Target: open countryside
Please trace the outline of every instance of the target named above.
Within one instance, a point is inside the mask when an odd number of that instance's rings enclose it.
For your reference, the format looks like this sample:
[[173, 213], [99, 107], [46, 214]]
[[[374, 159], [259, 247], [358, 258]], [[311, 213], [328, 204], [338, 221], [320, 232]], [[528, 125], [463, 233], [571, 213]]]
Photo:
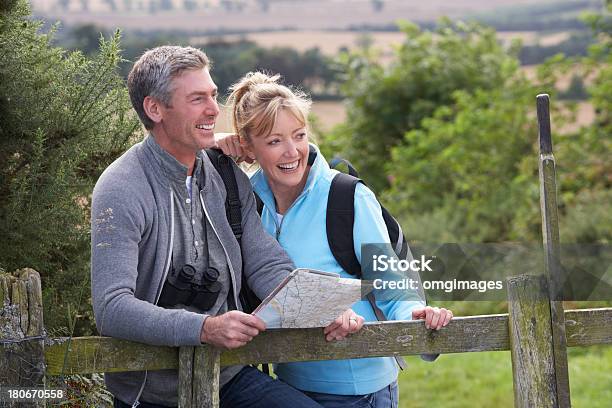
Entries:
[[[400, 32], [367, 32], [314, 30], [310, 31], [299, 31], [292, 30], [286, 31], [222, 35], [191, 37], [189, 43], [206, 49], [206, 43], [212, 40], [217, 41], [225, 41], [230, 43], [240, 41], [252, 41], [263, 48], [284, 47], [293, 48], [301, 52], [317, 47], [323, 54], [334, 56], [342, 49], [353, 50], [358, 49], [365, 41], [381, 53], [380, 61], [390, 61], [393, 55], [393, 49], [401, 44], [405, 38], [405, 34]], [[523, 31], [519, 32], [498, 32], [497, 36], [503, 43], [508, 44], [514, 40], [519, 40], [525, 45], [537, 44], [549, 46], [558, 44], [570, 37], [572, 33], [568, 31], [543, 34], [535, 31]], [[346, 116], [344, 103], [340, 101], [320, 101], [314, 100], [312, 112], [317, 119], [322, 130], [329, 131], [336, 125], [343, 122]], [[578, 102], [575, 121], [564, 126], [561, 130], [568, 131], [573, 131], [591, 123], [594, 118], [594, 111], [592, 105], [587, 102]], [[559, 77], [557, 85], [560, 89], [566, 89], [569, 85], [573, 71]], [[523, 66], [521, 68], [529, 78], [535, 78], [537, 66]], [[223, 119], [216, 125], [219, 131], [226, 132], [230, 130], [231, 125], [227, 119]]]
[[[106, 0], [31, 0], [35, 11], [51, 18], [60, 19], [69, 24], [92, 22], [109, 28], [118, 27], [125, 29], [150, 29], [214, 31], [278, 30], [286, 27], [303, 30], [344, 28], [367, 25], [372, 26], [392, 24], [399, 18], [414, 21], [434, 21], [443, 16], [457, 18], [476, 13], [491, 12], [501, 7], [529, 6], [554, 2], [554, 0], [454, 0], [450, 2], [446, 0], [419, 1], [415, 0], [384, 0], [382, 9], [375, 11], [370, 0], [310, 0], [304, 1], [270, 0], [266, 2], [252, 0], [240, 1], [197, 0], [189, 2], [176, 0], [162, 2], [151, 0], [124, 1]], [[268, 9], [262, 9], [261, 3], [268, 3]], [[151, 27], [151, 17], [155, 18], [155, 26]], [[185, 9], [185, 4], [190, 4], [190, 9]]]
[[[41, 274], [45, 329], [51, 339], [74, 337], [71, 349], [56, 360], [56, 370], [48, 378], [70, 381], [68, 406], [110, 408], [113, 400], [101, 374], [53, 377], [73, 362], [102, 362], [75, 352], [84, 337], [100, 335], [93, 315], [90, 280], [90, 211], [93, 186], [103, 169], [144, 135], [127, 95], [125, 80], [133, 62], [147, 49], [168, 43], [201, 47], [213, 60], [212, 76], [222, 93], [247, 71], [264, 69], [285, 74], [286, 81], [313, 95], [311, 134], [328, 160], [337, 154], [351, 161], [385, 207], [398, 219], [409, 242], [532, 243], [542, 249], [536, 94], [551, 93], [552, 140], [556, 161], [560, 243], [585, 243], [609, 248], [612, 232], [610, 204], [612, 200], [611, 135], [610, 29], [580, 20], [581, 13], [591, 12], [612, 24], [612, 0], [46, 0], [0, 0], [0, 11], [14, 2], [31, 2], [34, 14], [7, 13], [9, 24], [0, 25], [0, 157], [0, 174], [0, 215], [9, 215], [0, 224], [0, 236], [7, 237], [0, 246], [0, 298], [3, 277], [27, 265]], [[497, 333], [487, 325], [449, 337], [443, 330], [437, 340], [472, 341], [473, 349], [446, 352], [432, 364], [416, 356], [407, 357], [408, 369], [399, 373], [400, 408], [511, 408], [517, 396], [510, 351], [473, 351], [513, 329], [502, 324]], [[612, 400], [612, 336], [609, 324], [583, 328], [587, 337], [596, 332], [606, 344], [571, 347], [567, 352], [572, 406], [579, 408], [609, 408]], [[449, 308], [457, 318], [454, 330], [475, 316], [508, 313], [510, 301], [450, 301], [429, 297], [429, 305]], [[612, 306], [611, 298], [563, 302], [564, 309], [606, 308]], [[214, 131], [232, 132], [228, 109], [222, 106]], [[495, 35], [480, 26], [471, 39], [460, 22], [474, 19], [495, 30]], [[119, 364], [147, 361], [143, 356], [132, 362], [123, 348], [108, 355]], [[583, 323], [576, 319], [567, 324], [570, 339], [582, 338]], [[51, 43], [44, 35], [53, 21], [62, 21]], [[407, 34], [397, 31], [398, 18], [416, 24]], [[296, 353], [321, 349], [299, 346], [279, 336]], [[507, 51], [515, 39], [524, 45], [516, 56]], [[377, 348], [381, 343], [355, 337], [351, 340]], [[261, 352], [280, 350], [265, 342]], [[156, 354], [147, 352], [148, 361], [157, 365]], [[34, 22], [42, 18], [46, 24], [38, 29]], [[599, 55], [590, 47], [596, 45], [605, 51]], [[536, 73], [546, 67], [543, 80]], [[376, 52], [358, 54], [368, 47]]]

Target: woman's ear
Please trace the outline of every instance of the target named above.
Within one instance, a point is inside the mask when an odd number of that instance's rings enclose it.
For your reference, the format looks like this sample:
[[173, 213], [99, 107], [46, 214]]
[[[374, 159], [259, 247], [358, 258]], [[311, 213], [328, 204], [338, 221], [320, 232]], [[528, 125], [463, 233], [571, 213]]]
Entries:
[[143, 101], [143, 108], [148, 117], [155, 123], [161, 123], [163, 116], [162, 112], [162, 108], [159, 101], [154, 98], [150, 96], [146, 96]]

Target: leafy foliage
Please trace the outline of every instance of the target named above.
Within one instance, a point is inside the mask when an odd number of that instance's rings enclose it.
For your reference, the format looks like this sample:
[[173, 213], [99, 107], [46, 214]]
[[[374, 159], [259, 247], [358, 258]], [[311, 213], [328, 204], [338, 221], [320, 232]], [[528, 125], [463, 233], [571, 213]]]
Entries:
[[[387, 66], [375, 61], [375, 52], [371, 50], [345, 57], [348, 80], [344, 89], [348, 99], [348, 120], [330, 135], [322, 135], [323, 150], [328, 154], [340, 151], [356, 164], [366, 180], [380, 191], [384, 202], [401, 219], [408, 239], [440, 242], [541, 241], [537, 153], [537, 121], [535, 117], [535, 96], [540, 93], [551, 94], [551, 111], [559, 193], [561, 237], [564, 242], [609, 242], [612, 229], [609, 218], [611, 174], [611, 99], [610, 14], [589, 16], [596, 33], [596, 43], [591, 46], [587, 58], [571, 58], [557, 54], [538, 67], [536, 79], [527, 79], [519, 70], [515, 50], [504, 50], [497, 43], [488, 29], [476, 25], [450, 24], [434, 33], [421, 32], [414, 27], [404, 27], [407, 38]], [[596, 111], [595, 123], [570, 133], [558, 131], [575, 120], [575, 105], [559, 102], [555, 86], [571, 69], [585, 80], [587, 94]]]
[[[513, 224], [518, 208], [529, 208], [535, 198], [537, 212], [537, 177], [523, 177], [522, 167], [537, 168], [533, 140], [528, 137], [536, 133], [535, 125], [529, 117], [529, 111], [533, 105], [528, 86], [524, 81], [517, 81], [514, 86], [499, 90], [480, 90], [473, 94], [457, 90], [453, 107], [440, 107], [432, 118], [424, 119], [422, 128], [405, 134], [406, 143], [393, 149], [390, 168], [393, 172], [392, 188], [386, 193], [387, 201], [396, 213], [404, 214], [406, 230], [412, 238], [467, 242], [497, 241], [501, 237], [519, 238]], [[429, 228], [431, 222], [439, 228]], [[423, 218], [430, 222], [423, 225]]]
[[[465, 91], [456, 91], [452, 105], [438, 108], [432, 118], [425, 119], [421, 128], [405, 133], [405, 143], [392, 149], [392, 160], [386, 167], [387, 174], [392, 175], [392, 186], [385, 193], [386, 203], [402, 216], [409, 238], [420, 240], [478, 242], [513, 240], [522, 241], [541, 241], [536, 140], [535, 95], [544, 92], [552, 94], [552, 114], [559, 193], [561, 239], [566, 243], [609, 242], [612, 226], [608, 217], [612, 168], [610, 164], [610, 126], [607, 118], [610, 100], [609, 63], [601, 60], [600, 43], [579, 66], [588, 67], [592, 58], [598, 60], [593, 65], [597, 75], [589, 91], [598, 114], [595, 123], [572, 133], [554, 132], [573, 119], [571, 110], [559, 109], [562, 104], [554, 98], [556, 78], [577, 61], [557, 56], [539, 68], [539, 78], [534, 84], [517, 75], [499, 89], [479, 90], [471, 94]], [[609, 58], [609, 51], [602, 54]]]
[[513, 56], [514, 50], [509, 54], [497, 41], [494, 30], [477, 24], [454, 23], [444, 19], [434, 32], [422, 31], [415, 25], [403, 24], [402, 29], [406, 37], [390, 64], [384, 65], [373, 51], [369, 50], [345, 56], [342, 65], [346, 73], [346, 81], [342, 89], [348, 100], [346, 123], [325, 140], [335, 150], [340, 151], [358, 166], [376, 190], [387, 188], [384, 166], [389, 160], [393, 146], [410, 144], [404, 137], [405, 132], [421, 128], [423, 119], [430, 117], [441, 107], [452, 104], [454, 91], [463, 90], [472, 93], [480, 89], [492, 89], [502, 87], [517, 72], [518, 62]]
[[591, 34], [587, 29], [585, 32], [581, 31], [576, 34], [572, 34], [568, 39], [564, 40], [557, 44], [545, 46], [539, 44], [524, 46], [520, 51], [518, 56], [522, 64], [527, 65], [538, 64], [555, 55], [561, 53], [569, 57], [578, 56], [583, 56], [587, 54], [588, 46], [592, 43], [593, 39]]
[[3, 238], [0, 244], [0, 265], [7, 270], [30, 266], [41, 273], [44, 287], [45, 306], [53, 310], [46, 317], [47, 325], [64, 324], [50, 319], [61, 319], [69, 303], [76, 304], [80, 313], [88, 310], [86, 299], [89, 293], [89, 198], [94, 184], [103, 169], [130, 145], [138, 123], [134, 117], [123, 81], [116, 73], [117, 64], [121, 61], [118, 32], [109, 40], [100, 39], [100, 53], [90, 60], [78, 52], [67, 54], [61, 49], [50, 46], [53, 31], [47, 34], [40, 33], [41, 22], [30, 20], [28, 3], [20, 0], [0, 17], [0, 135], [0, 234]]
[[563, 203], [562, 214], [562, 231], [570, 242], [603, 242], [610, 243], [612, 239], [612, 219], [609, 214], [612, 195], [612, 162], [610, 158], [612, 154], [612, 83], [612, 1], [606, 0], [606, 12], [588, 15], [584, 18], [592, 28], [597, 42], [590, 47], [588, 56], [579, 60], [583, 77], [593, 77], [593, 82], [586, 88], [595, 111], [595, 119], [592, 124], [581, 129], [576, 133], [567, 135], [563, 143], [558, 145], [560, 166], [565, 166], [561, 174], [561, 182]]

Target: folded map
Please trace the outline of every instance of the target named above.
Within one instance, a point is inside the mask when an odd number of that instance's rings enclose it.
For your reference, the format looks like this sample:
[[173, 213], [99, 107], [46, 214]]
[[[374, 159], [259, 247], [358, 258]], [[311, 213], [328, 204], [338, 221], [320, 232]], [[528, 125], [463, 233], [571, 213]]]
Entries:
[[342, 313], [367, 294], [362, 292], [361, 280], [346, 278], [341, 278], [338, 274], [308, 269], [296, 269], [288, 275], [260, 305], [253, 313], [265, 322], [267, 328], [299, 328], [324, 327], [328, 325]]

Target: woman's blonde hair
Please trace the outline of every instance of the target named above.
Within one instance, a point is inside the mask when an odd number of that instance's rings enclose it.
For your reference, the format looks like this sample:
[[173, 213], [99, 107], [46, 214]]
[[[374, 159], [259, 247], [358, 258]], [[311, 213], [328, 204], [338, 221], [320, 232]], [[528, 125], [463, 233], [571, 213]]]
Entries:
[[279, 83], [280, 75], [271, 76], [261, 72], [249, 72], [239, 81], [230, 87], [231, 93], [227, 101], [232, 111], [232, 121], [235, 133], [250, 142], [250, 136], [266, 136], [272, 131], [279, 111], [284, 108], [295, 117], [303, 126], [307, 126], [307, 119], [311, 104], [311, 101], [306, 94], [298, 90], [293, 90]]

